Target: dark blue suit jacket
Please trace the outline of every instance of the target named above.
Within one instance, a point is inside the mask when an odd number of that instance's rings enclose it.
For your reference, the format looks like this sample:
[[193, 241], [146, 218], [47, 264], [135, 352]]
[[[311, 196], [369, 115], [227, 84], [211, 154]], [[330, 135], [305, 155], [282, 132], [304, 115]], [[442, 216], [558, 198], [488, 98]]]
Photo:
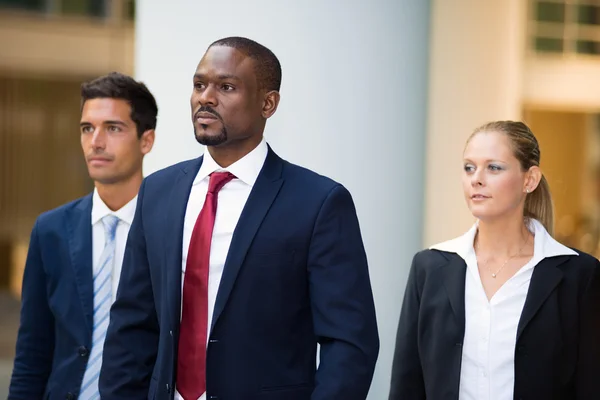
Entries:
[[[371, 382], [379, 347], [375, 313], [366, 258], [355, 210], [350, 194], [344, 187], [326, 178], [282, 160], [270, 150], [236, 227], [217, 296], [207, 352], [207, 399], [232, 400], [333, 400], [365, 400]], [[202, 162], [200, 158], [164, 169], [145, 179], [140, 190], [135, 218], [130, 231], [117, 299], [111, 310], [111, 320], [105, 344], [100, 389], [103, 400], [132, 399], [172, 399], [174, 395], [181, 302], [182, 235], [186, 206], [193, 181]], [[321, 344], [320, 365], [316, 371], [317, 342]]]
[[79, 392], [91, 347], [93, 308], [92, 258], [92, 228], [91, 223], [92, 195], [80, 199], [43, 214], [37, 219], [32, 232], [23, 280], [21, 320], [16, 347], [16, 355], [9, 393], [9, 400], [58, 399], [74, 399]]

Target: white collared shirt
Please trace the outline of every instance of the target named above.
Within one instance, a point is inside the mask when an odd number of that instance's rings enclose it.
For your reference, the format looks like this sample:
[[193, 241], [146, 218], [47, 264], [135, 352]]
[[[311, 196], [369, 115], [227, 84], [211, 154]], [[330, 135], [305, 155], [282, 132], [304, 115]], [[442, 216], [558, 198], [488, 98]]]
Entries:
[[92, 200], [92, 211], [91, 215], [92, 231], [92, 248], [93, 274], [95, 275], [99, 267], [99, 261], [105, 245], [105, 229], [101, 219], [108, 215], [116, 215], [119, 219], [115, 238], [116, 242], [114, 264], [112, 274], [112, 300], [114, 301], [116, 297], [128, 234], [134, 217], [137, 201], [137, 195], [119, 210], [112, 212], [99, 196], [97, 189], [94, 189]]
[[438, 250], [455, 253], [465, 260], [467, 267], [465, 282], [465, 333], [463, 345], [459, 392], [459, 400], [512, 400], [514, 391], [514, 358], [518, 325], [527, 295], [534, 269], [543, 259], [563, 255], [577, 255], [579, 254], [554, 240], [539, 221], [531, 219], [528, 228], [534, 235], [534, 254], [530, 261], [526, 264], [497, 291], [489, 302], [479, 275], [477, 260], [473, 245], [477, 227], [476, 223], [464, 236], [430, 247]]
[[[223, 169], [214, 161], [209, 152], [205, 151], [202, 164], [193, 182], [187, 205], [183, 230], [182, 267], [182, 295], [185, 278], [187, 255], [194, 226], [203, 206], [208, 189], [209, 179], [209, 174], [216, 171], [228, 171], [237, 177], [226, 184], [218, 193], [218, 202], [210, 251], [208, 293], [208, 308], [207, 340], [210, 334], [210, 329], [216, 298], [233, 234], [243, 209], [267, 157], [268, 147], [264, 137], [260, 144], [248, 154], [228, 167]], [[175, 400], [182, 400], [180, 394], [176, 391]], [[202, 400], [206, 399], [206, 393], [199, 398]]]

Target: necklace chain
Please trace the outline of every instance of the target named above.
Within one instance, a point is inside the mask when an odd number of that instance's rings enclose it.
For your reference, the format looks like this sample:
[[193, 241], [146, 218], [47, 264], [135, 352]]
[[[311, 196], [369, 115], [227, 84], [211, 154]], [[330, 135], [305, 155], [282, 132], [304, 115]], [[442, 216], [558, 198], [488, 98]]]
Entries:
[[[528, 242], [529, 240], [529, 234], [521, 247], [518, 252], [508, 258], [496, 272], [493, 272], [489, 267], [488, 263], [489, 259], [484, 262], [483, 264], [487, 270], [491, 273], [492, 278], [496, 278], [497, 276], [508, 263], [511, 260], [515, 257], [519, 255], [521, 255], [523, 249]], [[478, 242], [475, 249], [477, 253], [479, 249], [479, 244]]]

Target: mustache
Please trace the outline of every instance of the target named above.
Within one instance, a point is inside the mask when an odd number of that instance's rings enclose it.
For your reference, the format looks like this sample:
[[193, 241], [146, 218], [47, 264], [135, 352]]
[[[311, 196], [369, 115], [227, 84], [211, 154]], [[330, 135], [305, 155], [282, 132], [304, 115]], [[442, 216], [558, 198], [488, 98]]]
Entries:
[[211, 107], [207, 106], [202, 106], [195, 112], [194, 117], [194, 119], [198, 118], [198, 114], [202, 112], [204, 112], [209, 113], [213, 115], [217, 118], [222, 121], [222, 118], [218, 112]]

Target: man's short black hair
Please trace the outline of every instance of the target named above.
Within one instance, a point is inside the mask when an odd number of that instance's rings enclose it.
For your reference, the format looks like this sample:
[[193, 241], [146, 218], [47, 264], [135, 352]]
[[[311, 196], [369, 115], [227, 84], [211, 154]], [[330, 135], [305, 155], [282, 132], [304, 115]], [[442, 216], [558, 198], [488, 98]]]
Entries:
[[132, 77], [118, 72], [113, 72], [95, 79], [89, 82], [85, 82], [81, 86], [82, 108], [85, 101], [100, 98], [108, 98], [125, 100], [131, 106], [131, 119], [136, 125], [138, 137], [141, 137], [145, 131], [156, 128], [158, 108], [154, 97], [148, 89], [143, 83], [135, 81]]
[[208, 47], [219, 46], [224, 46], [234, 48], [254, 60], [256, 64], [255, 70], [259, 87], [262, 89], [280, 91], [282, 75], [281, 66], [279, 61], [273, 52], [266, 47], [250, 39], [242, 37], [227, 37], [214, 42]]

